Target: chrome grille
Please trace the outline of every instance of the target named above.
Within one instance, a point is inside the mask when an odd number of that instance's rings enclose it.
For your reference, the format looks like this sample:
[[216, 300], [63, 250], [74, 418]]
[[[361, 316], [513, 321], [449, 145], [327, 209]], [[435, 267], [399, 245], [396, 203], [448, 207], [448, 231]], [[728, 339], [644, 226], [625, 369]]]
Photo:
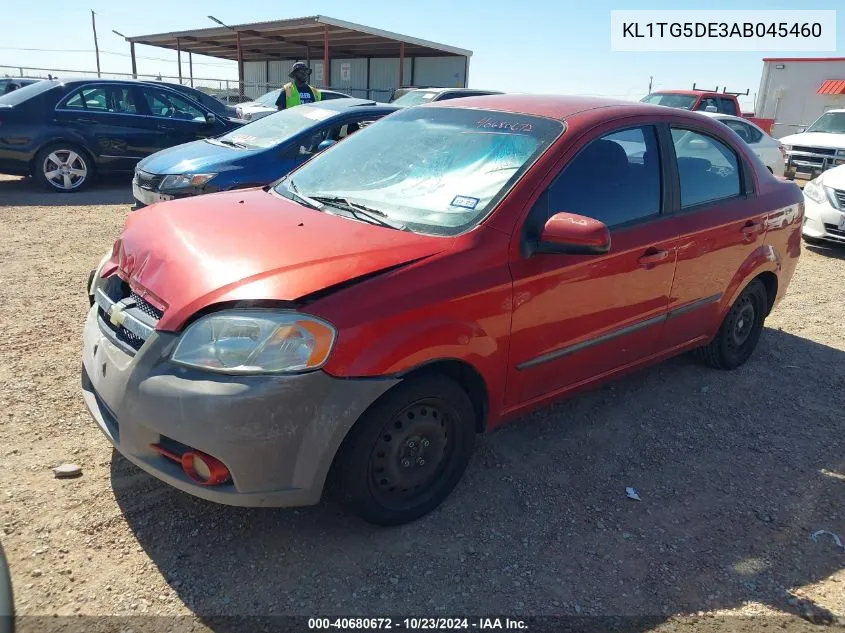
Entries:
[[150, 173], [140, 170], [136, 170], [134, 180], [135, 182], [140, 188], [152, 191], [156, 191], [163, 180], [164, 176]]
[[[114, 274], [95, 293], [95, 300], [101, 329], [128, 352], [132, 353], [139, 350], [153, 332], [163, 312], [131, 290], [128, 284]], [[111, 315], [116, 314], [115, 310], [120, 313], [117, 324], [112, 322]]]
[[799, 152], [805, 152], [818, 154], [823, 155], [828, 155], [832, 156], [836, 154], [837, 150], [829, 148], [821, 148], [802, 146], [793, 146], [792, 150]]

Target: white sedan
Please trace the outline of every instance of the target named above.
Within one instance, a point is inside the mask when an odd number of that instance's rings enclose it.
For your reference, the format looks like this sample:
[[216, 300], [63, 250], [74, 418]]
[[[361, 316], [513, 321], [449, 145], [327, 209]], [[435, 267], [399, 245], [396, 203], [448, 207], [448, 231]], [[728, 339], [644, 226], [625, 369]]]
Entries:
[[809, 243], [825, 240], [845, 244], [845, 165], [824, 171], [821, 175], [807, 183], [803, 189], [805, 201], [805, 217], [802, 233], [805, 240]]
[[785, 169], [785, 149], [781, 143], [767, 134], [758, 126], [744, 118], [727, 114], [707, 112], [700, 113], [720, 121], [732, 129], [743, 139], [775, 176], [783, 176]]
[[[277, 111], [276, 102], [281, 93], [281, 89], [277, 89], [264, 94], [253, 101], [240, 104], [236, 107], [237, 117], [244, 120], [251, 121], [264, 117]], [[350, 98], [350, 95], [330, 90], [321, 90], [320, 91], [322, 100], [345, 98]]]

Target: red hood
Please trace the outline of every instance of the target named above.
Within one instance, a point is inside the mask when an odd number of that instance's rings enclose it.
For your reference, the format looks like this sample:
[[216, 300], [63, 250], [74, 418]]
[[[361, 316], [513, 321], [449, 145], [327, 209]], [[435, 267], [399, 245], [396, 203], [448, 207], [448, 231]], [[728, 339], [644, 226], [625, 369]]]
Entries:
[[165, 310], [157, 328], [163, 330], [178, 330], [192, 314], [214, 303], [242, 300], [294, 300], [330, 286], [440, 252], [449, 247], [451, 240], [389, 229], [313, 210], [261, 190], [251, 190], [202, 196], [161, 204], [129, 215], [123, 233], [114, 246], [112, 261], [134, 289], [150, 293], [149, 299]]

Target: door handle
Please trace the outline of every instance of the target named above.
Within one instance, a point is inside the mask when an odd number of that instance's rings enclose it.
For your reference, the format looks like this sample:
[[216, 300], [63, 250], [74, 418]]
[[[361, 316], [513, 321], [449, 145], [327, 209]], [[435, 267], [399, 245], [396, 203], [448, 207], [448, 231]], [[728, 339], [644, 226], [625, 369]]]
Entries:
[[655, 264], [665, 260], [669, 257], [669, 252], [664, 250], [657, 250], [648, 252], [640, 257], [638, 261], [641, 266], [647, 266]]
[[764, 226], [762, 222], [750, 221], [743, 226], [742, 231], [743, 236], [745, 241], [751, 241], [759, 234], [763, 232]]
[[85, 124], [96, 124], [97, 120], [89, 118], [77, 118], [77, 122]]

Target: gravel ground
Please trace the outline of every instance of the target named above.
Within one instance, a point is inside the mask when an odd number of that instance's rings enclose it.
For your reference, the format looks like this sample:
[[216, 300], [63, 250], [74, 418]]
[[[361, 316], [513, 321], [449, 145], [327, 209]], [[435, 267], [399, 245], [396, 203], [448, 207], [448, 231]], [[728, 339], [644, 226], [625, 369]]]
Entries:
[[[704, 630], [725, 615], [738, 629], [759, 630], [760, 623], [809, 628], [811, 622], [845, 624], [845, 552], [826, 534], [812, 541], [814, 531], [826, 529], [845, 539], [845, 326], [845, 249], [805, 248], [787, 297], [772, 315], [755, 356], [735, 372], [709, 371], [684, 356], [564, 403], [536, 412], [479, 439], [470, 469], [450, 499], [436, 512], [410, 525], [380, 530], [342, 513], [332, 502], [295, 510], [229, 508], [200, 501], [158, 482], [114, 453], [85, 410], [78, 390], [82, 325], [87, 306], [84, 286], [88, 273], [119, 233], [131, 196], [124, 182], [105, 183], [84, 194], [42, 194], [28, 181], [0, 177], [0, 399], [0, 538], [10, 561], [22, 629], [36, 630], [67, 615], [184, 616], [185, 630], [235, 630], [221, 615], [571, 615], [654, 616], [641, 621], [625, 620], [635, 630]], [[84, 468], [79, 479], [55, 480], [50, 467], [70, 460]], [[625, 498], [628, 485], [638, 489], [642, 501]]]

